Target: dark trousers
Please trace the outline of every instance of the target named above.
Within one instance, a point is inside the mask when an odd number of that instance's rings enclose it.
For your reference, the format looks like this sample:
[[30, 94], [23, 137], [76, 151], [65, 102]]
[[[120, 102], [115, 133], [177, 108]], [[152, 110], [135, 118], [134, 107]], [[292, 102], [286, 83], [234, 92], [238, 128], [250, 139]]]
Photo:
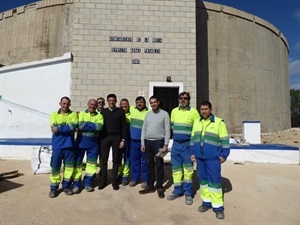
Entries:
[[109, 156], [110, 148], [112, 148], [112, 163], [113, 167], [112, 172], [112, 180], [113, 178], [112, 184], [117, 186], [118, 182], [118, 167], [119, 167], [122, 150], [119, 149], [119, 145], [121, 141], [121, 134], [107, 134], [109, 135], [101, 136], [100, 161], [100, 185], [102, 184], [106, 184], [107, 182], [107, 176], [108, 160]]
[[154, 189], [155, 175], [155, 171], [156, 173], [156, 189], [163, 188], [164, 174], [164, 163], [163, 158], [155, 156], [158, 152], [160, 150], [158, 149], [163, 147], [164, 143], [164, 139], [160, 139], [162, 140], [145, 140], [145, 149], [147, 164], [148, 175], [147, 184], [149, 189]]

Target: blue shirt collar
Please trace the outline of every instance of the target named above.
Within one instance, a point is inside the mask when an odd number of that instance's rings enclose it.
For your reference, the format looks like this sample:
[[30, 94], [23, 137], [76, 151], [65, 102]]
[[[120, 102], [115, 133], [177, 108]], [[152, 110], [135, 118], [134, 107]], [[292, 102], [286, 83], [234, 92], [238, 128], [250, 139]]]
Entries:
[[[192, 106], [187, 106], [185, 110], [186, 110], [190, 111], [191, 107]], [[179, 105], [178, 110], [182, 110], [181, 105], [180, 107]]]
[[[59, 110], [56, 112], [59, 114], [63, 113], [62, 112], [60, 107]], [[70, 109], [69, 109], [67, 113], [68, 114], [72, 112]]]
[[[91, 115], [97, 115], [99, 112], [97, 110]], [[90, 113], [88, 109], [85, 110], [86, 113]]]
[[[211, 118], [209, 118], [211, 122], [215, 122], [215, 117], [212, 113], [210, 117]], [[205, 119], [201, 116], [200, 119], [200, 121]]]

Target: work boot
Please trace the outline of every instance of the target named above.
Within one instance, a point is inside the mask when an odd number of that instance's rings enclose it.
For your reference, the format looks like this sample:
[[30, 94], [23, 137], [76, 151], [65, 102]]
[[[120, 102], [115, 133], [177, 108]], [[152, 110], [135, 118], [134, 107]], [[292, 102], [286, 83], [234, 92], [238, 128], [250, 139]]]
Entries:
[[137, 182], [133, 180], [131, 182], [130, 180], [129, 187], [133, 187], [137, 185]]
[[72, 192], [75, 194], [79, 194], [80, 192], [80, 188], [78, 187], [73, 187]]
[[85, 189], [87, 192], [93, 192], [94, 190], [94, 188], [90, 186], [86, 186]]
[[126, 177], [124, 178], [123, 178], [122, 182], [122, 186], [127, 186], [129, 183], [128, 178]]
[[63, 189], [63, 192], [67, 195], [73, 195], [73, 193], [71, 189], [70, 188], [67, 188]]
[[52, 189], [51, 191], [50, 189], [49, 196], [50, 198], [54, 198], [57, 197], [57, 193], [58, 195], [57, 190]]
[[211, 207], [204, 205], [202, 205], [198, 207], [198, 211], [200, 212], [204, 212], [208, 211]]
[[167, 196], [167, 200], [171, 201], [176, 199], [178, 196], [176, 194], [172, 193], [170, 194], [172, 195]]
[[192, 205], [193, 204], [193, 200], [191, 196], [185, 196], [185, 204], [188, 205]]
[[141, 185], [142, 190], [143, 189], [146, 189], [148, 187], [147, 182], [143, 182]]
[[216, 214], [216, 218], [219, 219], [224, 219], [225, 217], [224, 212], [222, 211], [217, 211]]

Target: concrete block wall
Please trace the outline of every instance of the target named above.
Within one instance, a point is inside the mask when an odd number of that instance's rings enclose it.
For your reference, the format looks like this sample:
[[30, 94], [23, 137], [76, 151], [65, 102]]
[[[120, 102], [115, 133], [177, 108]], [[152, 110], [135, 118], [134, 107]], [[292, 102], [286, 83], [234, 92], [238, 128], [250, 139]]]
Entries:
[[[88, 99], [106, 95], [110, 93], [116, 93], [119, 99], [126, 97], [133, 103], [136, 96], [142, 93], [148, 99], [149, 91], [149, 82], [165, 82], [167, 76], [172, 76], [173, 82], [184, 82], [184, 89], [190, 91], [195, 105], [196, 88], [195, 90], [196, 68], [195, 29], [195, 1], [187, 0], [175, 0], [171, 1], [155, 0], [105, 0], [101, 1], [91, 0], [76, 0], [74, 4], [72, 51], [74, 58], [72, 66], [72, 79], [71, 90], [73, 106], [81, 109], [85, 107]], [[154, 49], [160, 53], [145, 53], [146, 49]], [[117, 38], [129, 37], [131, 41], [121, 41]], [[128, 52], [112, 52], [114, 47], [116, 51], [122, 49]], [[132, 64], [133, 59], [139, 60], [140, 64]], [[131, 49], [138, 52], [132, 54]], [[116, 38], [115, 42], [111, 38]]]

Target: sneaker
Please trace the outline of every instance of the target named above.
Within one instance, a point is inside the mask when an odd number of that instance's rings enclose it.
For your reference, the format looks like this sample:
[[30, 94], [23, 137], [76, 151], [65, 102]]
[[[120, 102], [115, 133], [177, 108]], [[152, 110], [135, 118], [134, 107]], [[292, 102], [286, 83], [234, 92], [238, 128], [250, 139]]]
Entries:
[[162, 199], [165, 197], [164, 190], [165, 189], [160, 188], [158, 190], [157, 188], [158, 197]]
[[85, 189], [87, 192], [93, 192], [94, 190], [94, 188], [90, 186], [86, 186]]
[[208, 211], [211, 207], [204, 205], [202, 205], [198, 207], [198, 211], [200, 212], [204, 212]]
[[193, 204], [193, 200], [191, 196], [185, 196], [185, 204], [188, 205], [192, 205]]
[[72, 190], [73, 193], [75, 194], [79, 194], [80, 192], [80, 188], [78, 187], [74, 187]]
[[73, 195], [73, 193], [71, 189], [70, 188], [67, 188], [63, 189], [63, 192], [67, 195]]
[[143, 182], [141, 185], [142, 190], [143, 189], [146, 189], [148, 187], [147, 182]]
[[167, 196], [167, 200], [171, 201], [176, 199], [178, 196], [176, 194], [172, 193], [171, 195]]
[[50, 198], [54, 198], [57, 197], [57, 193], [58, 195], [57, 190], [52, 189], [51, 191], [50, 189], [49, 196]]
[[224, 212], [222, 211], [217, 211], [216, 214], [216, 218], [219, 219], [224, 219], [225, 217]]
[[125, 181], [123, 178], [122, 185], [122, 186], [126, 186], [130, 183], [129, 182], [126, 178]]
[[132, 187], [136, 186], [137, 184], [137, 182], [133, 180], [131, 182], [130, 180], [129, 186]]

